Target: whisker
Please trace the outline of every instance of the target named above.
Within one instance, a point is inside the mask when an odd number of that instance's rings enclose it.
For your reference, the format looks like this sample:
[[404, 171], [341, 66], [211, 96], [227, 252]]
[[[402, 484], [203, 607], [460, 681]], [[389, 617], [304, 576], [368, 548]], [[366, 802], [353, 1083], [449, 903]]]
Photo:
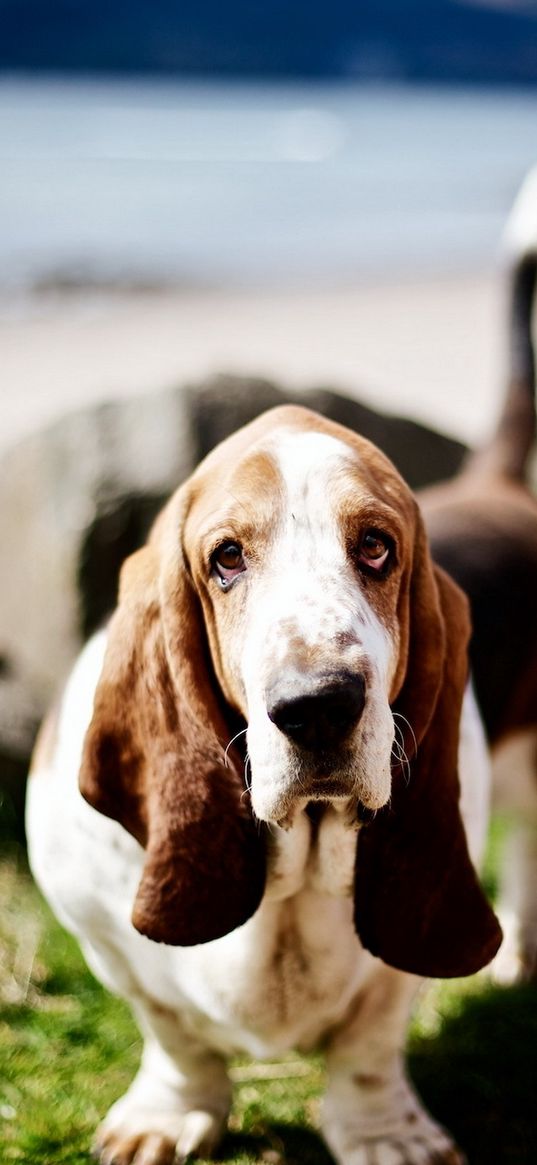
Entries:
[[247, 795], [251, 793], [251, 781], [248, 777], [248, 767], [249, 765], [251, 770], [251, 760], [248, 751], [246, 754], [244, 768], [244, 776], [245, 788], [241, 794], [241, 800]]
[[394, 728], [395, 738], [398, 744], [404, 746], [404, 737], [403, 733], [401, 729], [395, 720], [394, 720], [393, 724]]
[[398, 741], [394, 740], [392, 746], [391, 755], [397, 760], [399, 764], [403, 765], [407, 763], [408, 759], [404, 750], [401, 745]]
[[401, 747], [400, 743], [394, 739], [392, 744], [391, 755], [395, 757], [395, 759], [401, 762], [404, 756], [404, 751]]
[[410, 765], [406, 756], [406, 754], [392, 754], [393, 757], [400, 766], [405, 784], [408, 785], [411, 777]]
[[418, 751], [418, 743], [412, 726], [408, 720], [404, 715], [399, 712], [394, 712], [393, 714], [394, 722], [396, 717], [403, 721], [407, 726], [412, 736], [414, 748], [416, 755]]
[[228, 766], [228, 754], [229, 750], [233, 744], [239, 737], [247, 733], [247, 727], [234, 735], [227, 745], [224, 754], [224, 763], [227, 768]]
[[396, 740], [400, 755], [405, 761], [410, 768], [410, 762], [407, 753], [406, 753], [404, 736], [399, 726], [394, 722], [394, 729], [397, 734]]
[[394, 718], [394, 730], [395, 734], [392, 746], [392, 752], [401, 767], [406, 784], [410, 782], [411, 771], [410, 762], [404, 746], [404, 737], [401, 729], [396, 723]]

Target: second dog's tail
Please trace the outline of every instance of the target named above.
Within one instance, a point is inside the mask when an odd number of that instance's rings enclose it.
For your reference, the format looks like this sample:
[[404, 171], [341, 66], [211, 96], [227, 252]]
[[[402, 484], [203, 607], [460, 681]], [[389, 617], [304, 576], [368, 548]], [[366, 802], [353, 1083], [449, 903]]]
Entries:
[[485, 468], [517, 480], [523, 480], [526, 475], [529, 457], [536, 437], [536, 413], [535, 356], [532, 332], [532, 313], [537, 276], [537, 166], [527, 176], [516, 199], [506, 225], [505, 240], [509, 268], [508, 373], [507, 391], [495, 433], [488, 444], [471, 458], [469, 467]]

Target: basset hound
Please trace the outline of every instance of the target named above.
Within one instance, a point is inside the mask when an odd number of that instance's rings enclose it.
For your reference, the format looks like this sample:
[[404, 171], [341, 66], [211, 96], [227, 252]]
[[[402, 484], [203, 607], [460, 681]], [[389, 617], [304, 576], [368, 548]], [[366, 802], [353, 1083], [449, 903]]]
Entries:
[[107, 1115], [96, 1137], [102, 1163], [155, 1165], [213, 1151], [223, 1133], [231, 1100], [225, 1057], [240, 1050], [261, 1057], [323, 1045], [329, 1067], [321, 1130], [339, 1165], [389, 1165], [463, 1161], [447, 1133], [425, 1112], [405, 1075], [401, 1052], [412, 1002], [422, 976], [466, 976], [489, 962], [502, 936], [475, 874], [487, 822], [488, 765], [484, 736], [468, 679], [469, 609], [458, 587], [432, 563], [417, 502], [389, 460], [368, 441], [306, 409], [285, 405], [261, 416], [218, 446], [171, 499], [156, 522], [147, 545], [125, 561], [118, 604], [108, 628], [88, 642], [67, 686], [58, 719], [37, 744], [27, 815], [32, 870], [61, 921], [78, 937], [90, 967], [104, 984], [130, 1001], [146, 1041], [141, 1066], [132, 1086]]
[[507, 391], [496, 429], [485, 446], [471, 455], [459, 476], [447, 484], [429, 489], [420, 496], [433, 556], [463, 588], [470, 601], [473, 631], [470, 647], [471, 667], [478, 703], [493, 756], [493, 805], [510, 813], [511, 831], [504, 855], [500, 910], [505, 939], [493, 969], [496, 978], [507, 982], [519, 977], [537, 979], [537, 498], [528, 483], [536, 433], [535, 366], [532, 320], [537, 274], [537, 167], [524, 182], [505, 230], [508, 247], [509, 358]]

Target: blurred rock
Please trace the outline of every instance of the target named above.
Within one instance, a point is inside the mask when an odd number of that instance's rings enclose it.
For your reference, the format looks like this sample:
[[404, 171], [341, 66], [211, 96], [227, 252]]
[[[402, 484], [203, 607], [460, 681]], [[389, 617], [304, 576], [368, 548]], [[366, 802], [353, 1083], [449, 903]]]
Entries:
[[162, 502], [216, 443], [267, 408], [288, 401], [303, 403], [362, 433], [385, 450], [414, 489], [455, 474], [465, 453], [463, 445], [411, 421], [378, 413], [327, 388], [292, 394], [264, 380], [223, 375], [204, 383], [85, 409], [24, 440], [0, 460], [0, 500], [6, 557], [0, 579], [0, 798], [3, 788], [4, 814], [18, 815], [22, 801], [21, 776], [26, 766], [39, 720], [59, 689], [83, 640], [101, 623], [115, 603], [118, 572], [123, 559], [143, 542], [149, 527]]

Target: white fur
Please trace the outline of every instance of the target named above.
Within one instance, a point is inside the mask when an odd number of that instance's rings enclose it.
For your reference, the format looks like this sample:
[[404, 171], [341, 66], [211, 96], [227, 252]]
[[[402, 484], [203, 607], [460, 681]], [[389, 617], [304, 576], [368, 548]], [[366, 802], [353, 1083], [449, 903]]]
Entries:
[[532, 729], [506, 739], [494, 753], [492, 771], [494, 808], [509, 814], [508, 823], [509, 827], [501, 860], [501, 897], [498, 911], [504, 935], [503, 943], [493, 965], [493, 973], [498, 982], [508, 983], [525, 978], [535, 979], [537, 972], [537, 732]]
[[[422, 1109], [405, 1078], [399, 1054], [418, 980], [389, 968], [363, 950], [353, 928], [350, 890], [357, 838], [336, 805], [327, 811], [315, 839], [310, 820], [299, 806], [288, 831], [272, 826], [269, 884], [261, 908], [247, 924], [219, 941], [188, 949], [170, 948], [147, 940], [130, 925], [131, 907], [144, 856], [136, 841], [118, 825], [97, 813], [79, 797], [77, 778], [84, 732], [91, 716], [93, 694], [102, 662], [106, 636], [101, 633], [88, 644], [74, 671], [64, 696], [55, 761], [48, 772], [38, 771], [30, 781], [27, 820], [32, 866], [36, 877], [61, 920], [79, 939], [89, 964], [104, 984], [130, 1001], [146, 1039], [142, 1068], [128, 1093], [112, 1109], [100, 1131], [100, 1144], [108, 1149], [124, 1137], [158, 1130], [176, 1142], [179, 1151], [209, 1152], [221, 1134], [229, 1106], [230, 1088], [223, 1057], [239, 1050], [262, 1057], [326, 1042], [330, 1080], [324, 1108], [323, 1131], [339, 1165], [369, 1165], [423, 1159], [428, 1152], [448, 1148], [448, 1139]], [[473, 804], [473, 855], [484, 832], [487, 774], [482, 731], [471, 694], [465, 697], [461, 776], [464, 805]], [[478, 776], [479, 797], [468, 795]]]

